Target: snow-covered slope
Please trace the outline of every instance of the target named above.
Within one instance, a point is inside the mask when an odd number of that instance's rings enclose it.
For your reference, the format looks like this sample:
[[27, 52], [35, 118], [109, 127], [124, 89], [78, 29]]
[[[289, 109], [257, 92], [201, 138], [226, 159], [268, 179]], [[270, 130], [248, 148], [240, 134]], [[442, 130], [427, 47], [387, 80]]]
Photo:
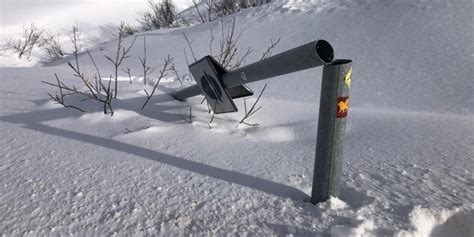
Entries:
[[[98, 27], [96, 26], [111, 24], [118, 24], [121, 20], [133, 25], [139, 12], [147, 9], [147, 0], [71, 0], [67, 1], [45, 0], [2, 0], [0, 3], [0, 32], [3, 36], [20, 32], [22, 27], [33, 22], [42, 27], [48, 28], [54, 32], [61, 32], [65, 29], [69, 29], [74, 22], [79, 22], [85, 25]], [[179, 10], [185, 9], [192, 5], [192, 0], [178, 0], [174, 2]]]
[[[175, 58], [176, 68], [183, 73], [187, 71], [182, 49], [187, 47], [181, 33], [187, 33], [193, 42], [196, 58], [209, 54], [210, 28], [217, 37], [221, 28], [219, 21], [175, 30], [147, 32], [140, 35], [123, 67], [131, 69], [135, 81], [132, 86], [126, 80], [120, 83], [119, 98], [114, 104], [117, 113], [112, 117], [102, 115], [100, 105], [90, 101], [75, 103], [89, 111], [85, 114], [48, 103], [46, 93], [54, 91], [40, 80], [54, 81], [53, 72], [68, 82], [73, 80], [65, 60], [43, 68], [0, 68], [1, 91], [0, 106], [0, 181], [0, 231], [6, 235], [159, 235], [166, 236], [189, 235], [220, 235], [367, 236], [474, 236], [473, 171], [474, 148], [473, 49], [472, 1], [322, 1], [276, 0], [271, 4], [243, 11], [235, 16], [239, 30], [244, 30], [238, 45], [243, 50], [252, 47], [255, 51], [247, 61], [256, 61], [272, 40], [281, 39], [274, 54], [318, 38], [326, 39], [334, 46], [337, 58], [350, 58], [354, 60], [350, 110], [346, 138], [341, 196], [315, 206], [308, 203], [314, 158], [321, 69], [313, 69], [269, 80], [267, 89], [260, 103], [264, 107], [249, 120], [262, 124], [258, 127], [237, 126], [243, 112], [216, 116], [211, 130], [207, 124], [210, 118], [199, 96], [185, 103], [173, 101], [161, 90], [144, 111], [138, 108], [145, 101], [138, 57], [142, 56], [142, 36], [146, 36], [150, 65], [159, 65], [168, 54]], [[96, 46], [91, 52], [105, 76], [112, 72], [103, 55], [113, 55], [116, 41]], [[168, 77], [159, 88], [165, 91], [179, 87]], [[84, 70], [93, 70], [88, 58], [85, 54], [81, 59]], [[193, 107], [193, 124], [185, 122], [189, 106]], [[248, 85], [257, 91], [263, 86], [263, 82]], [[231, 20], [230, 16], [222, 21], [227, 25]], [[242, 108], [243, 100], [237, 100], [238, 107]]]

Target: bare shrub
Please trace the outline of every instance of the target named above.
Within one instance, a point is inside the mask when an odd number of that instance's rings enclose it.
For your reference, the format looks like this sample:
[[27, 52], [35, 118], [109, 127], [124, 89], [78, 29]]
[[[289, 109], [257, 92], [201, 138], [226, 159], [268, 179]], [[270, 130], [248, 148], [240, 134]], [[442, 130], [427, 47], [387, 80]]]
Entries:
[[238, 4], [239, 9], [243, 9], [256, 6], [256, 1], [252, 0], [238, 0], [237, 2], [237, 6]]
[[49, 61], [53, 61], [59, 58], [62, 58], [65, 54], [63, 49], [57, 38], [58, 36], [49, 31], [48, 30], [43, 37], [41, 48], [46, 54]]
[[[237, 46], [237, 42], [238, 42], [243, 32], [236, 34], [235, 29], [236, 23], [234, 18], [230, 26], [226, 30], [222, 21], [221, 24], [221, 38], [219, 42], [219, 54], [217, 55], [217, 59], [221, 64], [223, 66], [229, 70], [233, 70], [239, 68], [245, 60], [253, 51], [251, 48], [248, 48], [246, 52], [239, 56], [239, 50]], [[211, 42], [213, 40], [211, 37]]]
[[153, 12], [144, 12], [139, 14], [141, 14], [141, 15], [139, 19], [137, 19], [143, 29], [143, 30], [148, 31], [161, 28], [160, 22], [158, 20], [155, 16]]
[[[213, 49], [215, 46], [216, 38], [212, 29], [212, 27], [210, 31], [209, 54], [217, 60], [222, 66], [228, 70], [234, 70], [240, 67], [245, 64], [246, 60], [254, 51], [252, 48], [248, 48], [243, 54], [238, 45], [239, 40], [243, 33], [243, 30], [239, 33], [236, 32], [236, 22], [234, 17], [230, 25], [226, 26], [221, 19], [221, 34], [219, 39], [218, 37], [218, 52], [214, 53]], [[259, 60], [264, 60], [272, 55], [272, 50], [277, 46], [280, 41], [280, 38], [275, 41], [271, 39], [270, 44], [267, 48], [262, 54]], [[190, 39], [189, 35], [183, 32], [183, 37], [187, 44], [188, 48], [191, 53], [192, 58], [194, 61], [198, 61], [193, 48], [194, 40]], [[189, 66], [188, 55], [185, 48], [184, 50], [185, 58]]]
[[131, 26], [128, 24], [126, 24], [123, 30], [124, 34], [128, 36], [131, 35], [133, 35], [139, 32], [138, 29], [134, 28], [136, 27]]
[[[41, 82], [48, 85], [56, 87], [59, 89], [59, 94], [58, 96], [57, 91], [55, 96], [49, 93], [48, 94], [51, 100], [57, 103], [62, 105], [66, 108], [71, 108], [76, 109], [82, 112], [86, 112], [86, 111], [78, 107], [71, 105], [66, 104], [64, 100], [65, 96], [77, 95], [81, 95], [85, 97], [84, 101], [89, 99], [93, 99], [99, 102], [103, 103], [103, 108], [104, 114], [108, 114], [108, 110], [112, 116], [114, 113], [111, 103], [113, 98], [113, 93], [110, 85], [111, 79], [110, 80], [107, 87], [101, 83], [105, 95], [96, 96], [98, 94], [93, 94], [89, 91], [82, 91], [78, 89], [74, 86], [70, 86], [61, 81], [56, 73], [55, 76], [57, 81], [57, 84], [55, 84], [43, 81]], [[86, 80], [86, 85], [89, 89], [92, 85], [90, 82]], [[67, 91], [66, 95], [63, 91]]]
[[149, 30], [158, 29], [162, 27], [169, 27], [173, 25], [177, 19], [176, 11], [176, 7], [172, 0], [163, 0], [159, 3], [155, 3], [151, 0], [148, 0], [149, 11], [140, 13], [138, 20], [144, 30], [148, 31]]
[[272, 0], [215, 0], [213, 8], [217, 15], [221, 17], [236, 13], [242, 9], [253, 7], [270, 2]]
[[[74, 76], [80, 79], [83, 84], [87, 89], [85, 90], [80, 90], [74, 86], [70, 86], [60, 80], [56, 73], [55, 75], [57, 84], [55, 84], [43, 81], [42, 82], [48, 85], [53, 86], [59, 89], [59, 94], [56, 92], [55, 96], [49, 93], [48, 94], [51, 100], [62, 105], [66, 108], [73, 108], [85, 113], [85, 110], [75, 106], [66, 104], [65, 99], [66, 96], [76, 95], [80, 95], [86, 98], [82, 101], [91, 99], [95, 100], [103, 104], [103, 110], [104, 114], [115, 114], [112, 107], [113, 93], [111, 86], [112, 77], [111, 76], [107, 86], [105, 86], [100, 78], [100, 72], [98, 69], [96, 64], [88, 50], [87, 52], [98, 73], [93, 76], [94, 80], [86, 76], [81, 70], [79, 63], [77, 49], [77, 38], [76, 34], [77, 30], [74, 26], [73, 32], [72, 41], [75, 51], [74, 53], [75, 57], [75, 63], [68, 62], [69, 67], [74, 71]], [[99, 92], [103, 90], [103, 94]]]
[[[238, 42], [243, 33], [244, 32], [236, 33], [236, 23], [234, 18], [231, 24], [226, 27], [222, 20], [221, 23], [221, 34], [219, 39], [216, 39], [219, 41], [218, 48], [218, 52], [214, 55], [213, 48], [216, 38], [212, 29], [210, 31], [209, 51], [211, 56], [213, 56], [222, 66], [228, 70], [233, 70], [237, 69], [245, 64], [247, 57], [255, 50], [249, 48], [242, 54], [238, 46]], [[265, 86], [250, 110], [247, 110], [246, 100], [244, 100], [245, 117], [238, 123], [250, 126], [257, 126], [260, 124], [251, 124], [245, 121], [256, 112], [261, 109], [261, 107], [255, 108], [263, 93], [266, 88], [266, 84]], [[270, 40], [270, 45], [262, 54], [259, 60], [264, 60], [272, 55], [272, 51], [280, 41], [278, 38], [276, 41]], [[187, 44], [193, 60], [197, 61], [193, 48], [194, 41], [187, 34], [183, 33], [183, 37]], [[211, 117], [208, 123], [209, 128], [212, 128], [212, 123], [216, 114], [212, 113], [213, 109], [206, 101], [208, 108], [209, 113]], [[188, 57], [186, 51], [184, 50], [185, 57], [189, 66]], [[207, 100], [204, 97], [202, 103]]]
[[240, 9], [243, 9], [253, 7], [264, 4], [269, 3], [272, 1], [270, 0], [238, 0], [238, 5]]
[[172, 0], [162, 0], [160, 4], [159, 5], [160, 7], [158, 16], [160, 20], [163, 27], [168, 27], [172, 26], [176, 19], [176, 7]]
[[[93, 35], [90, 35], [89, 39], [87, 40], [90, 45], [97, 45], [102, 52], [105, 48], [104, 44], [105, 45], [110, 42], [113, 41], [118, 38], [118, 33], [117, 29], [122, 23], [121, 21], [119, 25], [111, 23], [98, 26], [98, 33]], [[123, 28], [123, 32], [124, 36], [128, 36], [133, 35], [139, 32], [137, 28], [129, 25], [130, 24], [124, 24]]]
[[[55, 76], [57, 81], [57, 85], [56, 85], [59, 89], [59, 96], [57, 92], [56, 92], [55, 96], [49, 93], [48, 94], [51, 100], [57, 103], [62, 105], [66, 108], [72, 108], [78, 110], [82, 112], [86, 112], [84, 110], [78, 107], [71, 105], [67, 105], [64, 100], [64, 98], [67, 96], [63, 93], [63, 89], [64, 85], [59, 79], [59, 78], [55, 72]], [[45, 83], [47, 82], [42, 82]]]
[[234, 13], [237, 12], [238, 8], [238, 6], [234, 0], [219, 0], [214, 3], [214, 7], [217, 15], [220, 16], [220, 17], [229, 15]]
[[123, 61], [125, 59], [130, 57], [128, 54], [134, 44], [137, 37], [138, 36], [135, 36], [132, 42], [127, 49], [123, 45], [123, 40], [126, 35], [125, 36], [125, 31], [126, 27], [124, 22], [121, 22], [121, 23], [118, 28], [117, 50], [114, 59], [113, 59], [109, 56], [105, 55], [105, 58], [111, 62], [113, 64], [114, 68], [114, 77], [115, 81], [114, 90], [114, 98], [118, 97], [117, 96], [118, 80], [118, 72], [119, 68]]
[[[236, 32], [236, 22], [234, 17], [230, 25], [226, 26], [221, 19], [221, 31], [220, 38], [216, 39], [216, 38], [212, 29], [210, 30], [210, 34], [211, 38], [209, 42], [209, 51], [210, 55], [214, 57], [222, 66], [228, 70], [234, 70], [240, 67], [245, 64], [246, 60], [254, 51], [252, 48], [249, 48], [245, 51], [241, 51], [238, 46], [238, 42], [243, 33], [243, 31], [239, 33]], [[194, 51], [193, 46], [194, 41], [189, 38], [188, 34], [183, 33], [183, 37], [187, 44], [193, 60], [197, 62], [197, 58]], [[276, 41], [271, 40], [271, 46], [262, 54], [261, 61], [271, 55], [272, 49], [280, 42], [280, 38]], [[215, 46], [216, 40], [218, 40], [218, 52], [214, 53], [213, 49]], [[188, 59], [187, 54], [185, 49], [185, 55], [187, 61]]]
[[22, 58], [22, 56], [26, 56], [27, 59], [29, 59], [31, 55], [31, 53], [34, 47], [41, 43], [41, 37], [43, 33], [44, 30], [43, 30], [39, 28], [33, 23], [31, 23], [30, 26], [24, 26], [23, 29], [22, 35], [20, 39], [10, 41], [8, 44], [18, 55], [18, 58]]
[[[193, 0], [193, 3], [195, 8], [202, 23], [209, 22], [210, 22], [216, 19], [216, 18], [214, 15], [215, 8], [214, 5], [216, 1], [217, 0], [203, 0], [199, 1], [199, 3], [195, 0]], [[199, 8], [199, 4], [200, 5], [204, 8], [205, 12], [206, 15], [203, 14]]]

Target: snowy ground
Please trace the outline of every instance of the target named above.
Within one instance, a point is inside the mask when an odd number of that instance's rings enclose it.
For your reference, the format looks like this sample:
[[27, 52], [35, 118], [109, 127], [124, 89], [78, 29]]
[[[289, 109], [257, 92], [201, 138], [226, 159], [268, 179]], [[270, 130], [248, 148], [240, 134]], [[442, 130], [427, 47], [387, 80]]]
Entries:
[[[187, 46], [181, 34], [185, 31], [194, 40], [196, 55], [200, 58], [208, 53], [210, 27], [219, 35], [219, 21], [187, 28], [142, 33], [132, 50], [133, 56], [125, 62], [136, 78], [132, 86], [125, 80], [120, 83], [119, 98], [114, 104], [117, 113], [112, 117], [102, 114], [100, 105], [92, 101], [80, 102], [74, 97], [68, 101], [87, 109], [87, 114], [63, 108], [48, 101], [47, 93], [55, 90], [39, 81], [54, 81], [54, 73], [73, 84], [75, 80], [65, 64], [69, 58], [48, 67], [0, 68], [0, 188], [0, 234], [5, 235], [150, 235], [177, 236], [181, 235], [322, 236], [474, 236], [474, 115], [473, 80], [474, 44], [472, 19], [473, 1], [319, 1], [275, 0], [273, 4], [243, 11], [236, 16], [240, 31], [245, 29], [240, 42], [241, 48], [253, 47], [256, 51], [248, 60], [256, 61], [272, 39], [282, 38], [276, 53], [322, 37], [332, 43], [338, 58], [350, 58], [354, 60], [350, 110], [344, 150], [345, 154], [340, 197], [315, 206], [308, 203], [314, 158], [321, 69], [313, 69], [270, 80], [261, 102], [264, 107], [249, 120], [261, 124], [258, 128], [237, 126], [243, 112], [216, 116], [211, 130], [207, 124], [210, 117], [199, 96], [185, 103], [174, 101], [163, 92], [178, 87], [179, 83], [168, 80], [161, 82], [160, 90], [145, 110], [138, 109], [145, 100], [138, 57], [142, 55], [142, 36], [147, 35], [150, 65], [159, 65], [167, 54], [174, 56], [178, 71], [187, 72], [182, 50]], [[104, 74], [111, 69], [102, 55], [113, 55], [114, 41], [95, 47], [92, 52]], [[87, 56], [81, 56], [84, 70], [93, 70]], [[193, 123], [186, 122], [189, 106], [193, 106]], [[262, 88], [263, 82], [249, 85], [257, 92]], [[238, 100], [237, 104], [242, 111], [243, 100]]]

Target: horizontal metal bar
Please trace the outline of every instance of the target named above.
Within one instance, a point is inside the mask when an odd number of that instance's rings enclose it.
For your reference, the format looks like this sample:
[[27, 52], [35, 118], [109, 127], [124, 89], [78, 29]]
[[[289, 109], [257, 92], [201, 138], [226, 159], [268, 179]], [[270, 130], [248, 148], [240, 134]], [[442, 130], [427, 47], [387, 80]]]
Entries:
[[324, 65], [331, 62], [333, 60], [334, 54], [332, 47], [327, 41], [321, 40], [317, 40], [312, 42], [276, 55], [266, 59], [243, 67], [231, 72], [222, 75], [222, 81], [225, 87], [230, 88], [236, 86], [245, 84], [270, 78], [315, 67]]
[[[306, 44], [273, 56], [261, 61], [245, 66], [234, 71], [228, 72], [221, 75], [220, 74], [222, 83], [226, 88], [230, 88], [286, 74], [311, 68], [324, 65], [330, 63], [334, 57], [334, 51], [330, 44], [324, 40], [317, 40]], [[198, 85], [194, 85], [187, 88], [169, 94], [174, 98], [181, 101], [193, 96], [196, 96], [203, 93]]]

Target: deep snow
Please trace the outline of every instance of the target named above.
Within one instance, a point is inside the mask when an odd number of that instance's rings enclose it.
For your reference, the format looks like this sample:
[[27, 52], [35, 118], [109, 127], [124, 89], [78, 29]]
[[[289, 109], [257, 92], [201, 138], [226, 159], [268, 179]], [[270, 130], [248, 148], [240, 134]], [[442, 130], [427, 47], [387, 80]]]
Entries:
[[[256, 61], [272, 39], [282, 38], [274, 54], [319, 38], [327, 39], [334, 46], [337, 58], [350, 58], [354, 60], [351, 100], [346, 138], [341, 196], [315, 206], [308, 203], [314, 158], [321, 69], [313, 69], [269, 80], [267, 89], [261, 101], [263, 108], [249, 120], [261, 124], [256, 128], [237, 125], [243, 113], [217, 115], [210, 130], [208, 126], [209, 116], [199, 96], [185, 103], [171, 100], [164, 92], [180, 86], [170, 78], [161, 84], [159, 92], [145, 110], [138, 110], [144, 99], [138, 56], [142, 56], [142, 36], [146, 34], [151, 65], [159, 65], [167, 54], [174, 56], [178, 70], [185, 74], [186, 66], [182, 50], [187, 46], [181, 34], [186, 31], [193, 40], [197, 57], [208, 54], [209, 28], [219, 35], [220, 21], [180, 29], [141, 33], [133, 49], [133, 56], [125, 62], [136, 78], [132, 86], [125, 79], [120, 84], [119, 99], [114, 104], [117, 113], [112, 117], [102, 115], [100, 106], [91, 101], [78, 102], [79, 98], [70, 98], [70, 102], [87, 109], [87, 113], [66, 109], [47, 101], [47, 92], [55, 91], [40, 80], [54, 81], [54, 72], [65, 80], [73, 82], [72, 74], [65, 64], [69, 58], [48, 67], [0, 68], [1, 91], [0, 106], [0, 158], [0, 233], [7, 235], [157, 235], [201, 235], [388, 236], [473, 236], [474, 216], [473, 189], [474, 125], [473, 70], [471, 66], [474, 60], [472, 1], [318, 1], [276, 0], [271, 4], [243, 11], [235, 16], [240, 30], [245, 30], [239, 42], [241, 49], [252, 47], [256, 51], [247, 61]], [[116, 43], [112, 42], [95, 46], [92, 53], [105, 75], [111, 69], [102, 55], [112, 55]], [[185, 122], [189, 105], [193, 106], [193, 124]], [[93, 70], [86, 55], [80, 59], [87, 71]], [[263, 83], [248, 85], [258, 93]], [[237, 103], [241, 111], [243, 101], [238, 99]]]

